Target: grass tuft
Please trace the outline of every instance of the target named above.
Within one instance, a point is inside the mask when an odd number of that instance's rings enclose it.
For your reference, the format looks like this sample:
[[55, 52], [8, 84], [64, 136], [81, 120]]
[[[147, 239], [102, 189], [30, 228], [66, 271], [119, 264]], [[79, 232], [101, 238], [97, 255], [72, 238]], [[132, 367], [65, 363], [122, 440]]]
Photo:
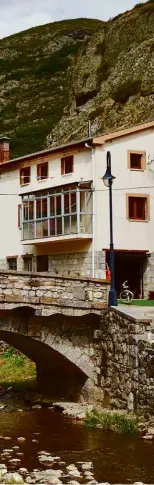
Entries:
[[106, 411], [102, 412], [94, 411], [92, 412], [87, 414], [87, 416], [85, 420], [85, 425], [91, 427], [96, 427], [97, 425], [101, 425], [103, 430], [106, 431], [112, 431], [118, 433], [128, 433], [132, 434], [137, 432], [138, 430], [138, 418], [135, 416], [126, 412], [122, 412]]

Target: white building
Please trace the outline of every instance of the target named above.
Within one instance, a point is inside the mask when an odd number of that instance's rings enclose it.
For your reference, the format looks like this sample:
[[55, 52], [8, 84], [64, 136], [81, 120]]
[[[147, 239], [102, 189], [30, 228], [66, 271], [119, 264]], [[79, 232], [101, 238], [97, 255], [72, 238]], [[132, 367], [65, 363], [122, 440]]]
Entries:
[[106, 152], [110, 150], [112, 161], [112, 173], [116, 177], [113, 186], [113, 210], [115, 261], [115, 280], [118, 293], [122, 282], [127, 278], [136, 297], [142, 296], [147, 297], [151, 291], [154, 295], [154, 121], [148, 123], [106, 135], [81, 141], [64, 146], [52, 148], [11, 160], [9, 156], [9, 142], [7, 138], [0, 138], [0, 220], [1, 226], [0, 249], [0, 269], [10, 269], [30, 271], [48, 271], [54, 275], [85, 275], [100, 278], [105, 278], [105, 264], [109, 262], [109, 198], [108, 189], [104, 186], [102, 178], [106, 169]]

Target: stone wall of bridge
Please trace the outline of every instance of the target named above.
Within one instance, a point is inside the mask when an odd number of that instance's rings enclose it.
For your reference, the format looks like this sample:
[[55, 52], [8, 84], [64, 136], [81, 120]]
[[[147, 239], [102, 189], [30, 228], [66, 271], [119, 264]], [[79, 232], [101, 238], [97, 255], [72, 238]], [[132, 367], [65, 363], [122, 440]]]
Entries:
[[100, 331], [96, 329], [95, 336], [97, 342], [100, 359], [98, 362], [98, 370], [99, 374], [97, 384], [103, 389], [105, 402], [108, 403], [108, 406], [135, 411], [145, 411], [154, 414], [154, 344], [151, 339], [151, 323], [150, 319], [137, 319], [124, 313], [118, 309], [103, 310], [101, 316]]
[[55, 277], [44, 273], [32, 273], [7, 271], [8, 272], [0, 272], [0, 308], [12, 308], [23, 305], [35, 306], [42, 311], [42, 315], [48, 315], [56, 312], [59, 313], [62, 311], [66, 314], [83, 314], [95, 311], [100, 313], [103, 308], [107, 307], [109, 283], [105, 280], [81, 277], [63, 277], [57, 276]]

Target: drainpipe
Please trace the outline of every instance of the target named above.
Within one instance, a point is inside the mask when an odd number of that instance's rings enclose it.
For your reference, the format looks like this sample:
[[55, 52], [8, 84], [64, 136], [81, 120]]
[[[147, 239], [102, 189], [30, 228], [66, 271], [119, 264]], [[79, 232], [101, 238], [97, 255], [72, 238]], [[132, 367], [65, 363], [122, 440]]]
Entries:
[[92, 276], [94, 279], [95, 275], [95, 209], [96, 205], [95, 200], [95, 165], [94, 161], [95, 156], [95, 152], [94, 148], [89, 145], [87, 144], [89, 143], [85, 143], [85, 147], [91, 149], [92, 157], [92, 171], [93, 189], [93, 199], [92, 216]]

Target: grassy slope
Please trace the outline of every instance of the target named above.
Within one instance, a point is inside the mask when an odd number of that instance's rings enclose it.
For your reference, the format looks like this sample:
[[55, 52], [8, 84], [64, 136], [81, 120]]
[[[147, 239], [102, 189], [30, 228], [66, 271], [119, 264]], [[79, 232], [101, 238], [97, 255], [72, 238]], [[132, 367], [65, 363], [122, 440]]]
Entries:
[[43, 148], [46, 136], [54, 127], [61, 118], [63, 110], [68, 103], [69, 90], [68, 85], [71, 73], [71, 65], [75, 55], [84, 41], [90, 37], [97, 28], [103, 24], [99, 21], [90, 19], [76, 19], [57, 22], [34, 28], [28, 30], [1, 40], [0, 41], [0, 134], [5, 134], [11, 137], [11, 151], [12, 157], [23, 155]]
[[21, 354], [17, 354], [15, 350], [11, 347], [10, 348], [7, 352], [6, 352], [0, 355], [0, 386], [4, 387], [4, 388], [10, 385], [15, 385], [15, 387], [17, 387], [21, 385], [26, 381], [27, 385], [32, 378], [35, 378], [36, 374], [36, 367], [34, 363], [30, 360]]

